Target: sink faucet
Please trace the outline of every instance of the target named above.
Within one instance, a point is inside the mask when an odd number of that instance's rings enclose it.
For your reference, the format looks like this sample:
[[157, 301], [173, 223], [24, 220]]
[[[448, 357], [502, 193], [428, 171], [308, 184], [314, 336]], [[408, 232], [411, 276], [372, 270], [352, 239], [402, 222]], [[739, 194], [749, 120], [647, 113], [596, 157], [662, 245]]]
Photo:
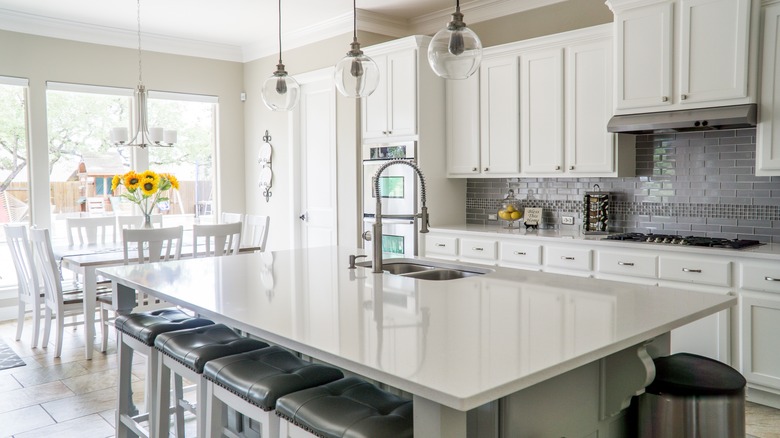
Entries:
[[[421, 227], [419, 233], [428, 233], [428, 213], [426, 203], [426, 187], [424, 177], [420, 169], [417, 165], [410, 161], [402, 159], [396, 159], [388, 162], [380, 167], [375, 174], [373, 189], [376, 201], [375, 218], [375, 222], [373, 226], [373, 237], [374, 243], [373, 250], [372, 273], [383, 273], [382, 256], [382, 217], [386, 218], [409, 217], [409, 215], [383, 215], [381, 211], [380, 178], [383, 171], [389, 167], [395, 165], [406, 165], [412, 167], [415, 171], [418, 177], [420, 185], [420, 192], [421, 206], [420, 213], [413, 216], [421, 219]], [[363, 238], [366, 240], [372, 240], [372, 236], [364, 233]]]

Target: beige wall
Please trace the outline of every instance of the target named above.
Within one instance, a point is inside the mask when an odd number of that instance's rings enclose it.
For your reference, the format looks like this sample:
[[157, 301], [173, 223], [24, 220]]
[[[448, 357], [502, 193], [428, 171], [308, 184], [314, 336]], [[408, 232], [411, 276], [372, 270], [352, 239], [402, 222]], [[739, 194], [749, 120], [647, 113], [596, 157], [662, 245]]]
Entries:
[[[45, 100], [46, 82], [50, 81], [129, 88], [134, 88], [138, 79], [136, 50], [50, 38], [0, 30], [0, 75], [28, 78], [30, 85], [29, 103], [31, 148], [31, 168], [35, 176], [32, 182], [35, 222], [43, 226], [49, 226], [48, 207], [48, 157]], [[239, 99], [243, 86], [243, 63], [148, 52], [143, 55], [143, 82], [151, 90], [200, 94], [217, 96], [219, 100], [218, 153], [215, 158], [217, 177], [221, 183], [219, 197], [225, 210], [243, 212], [245, 203], [245, 180], [242, 164], [244, 157], [243, 105]]]

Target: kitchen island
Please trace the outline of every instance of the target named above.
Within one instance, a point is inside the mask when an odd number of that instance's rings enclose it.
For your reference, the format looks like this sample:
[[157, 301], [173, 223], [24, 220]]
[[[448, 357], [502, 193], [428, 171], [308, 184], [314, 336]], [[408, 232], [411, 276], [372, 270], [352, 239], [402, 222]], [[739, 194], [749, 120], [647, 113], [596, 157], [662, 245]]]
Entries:
[[100, 274], [114, 280], [114, 305], [120, 313], [132, 311], [135, 288], [279, 345], [413, 395], [416, 437], [517, 436], [535, 435], [554, 436], [626, 436], [623, 408], [655, 377], [651, 357], [668, 352], [668, 331], [736, 304], [736, 297], [495, 267], [487, 274], [446, 281], [417, 280], [390, 274], [372, 274], [370, 268], [347, 269], [348, 257], [360, 250], [338, 247], [326, 247], [98, 269]]

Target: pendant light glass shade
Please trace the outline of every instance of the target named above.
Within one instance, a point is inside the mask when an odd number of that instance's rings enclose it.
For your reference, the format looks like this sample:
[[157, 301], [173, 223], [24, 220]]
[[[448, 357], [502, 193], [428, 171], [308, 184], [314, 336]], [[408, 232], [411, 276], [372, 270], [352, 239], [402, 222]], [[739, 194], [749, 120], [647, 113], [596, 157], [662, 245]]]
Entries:
[[357, 39], [356, 32], [356, 1], [353, 0], [353, 41], [351, 44], [351, 50], [335, 65], [334, 80], [337, 88], [341, 94], [347, 97], [355, 98], [366, 97], [372, 94], [377, 88], [379, 80], [379, 70], [377, 64], [360, 50], [360, 44]]
[[466, 79], [476, 72], [481, 62], [482, 56], [482, 44], [479, 38], [463, 21], [463, 15], [460, 11], [459, 0], [456, 4], [456, 12], [452, 14], [452, 19], [445, 28], [435, 34], [428, 48], [428, 58], [430, 66], [437, 75], [446, 79]]
[[278, 16], [279, 60], [276, 71], [264, 82], [261, 93], [264, 104], [270, 109], [274, 111], [290, 111], [298, 104], [300, 86], [294, 78], [289, 76], [282, 61], [281, 32], [281, 0], [278, 3], [279, 12]]

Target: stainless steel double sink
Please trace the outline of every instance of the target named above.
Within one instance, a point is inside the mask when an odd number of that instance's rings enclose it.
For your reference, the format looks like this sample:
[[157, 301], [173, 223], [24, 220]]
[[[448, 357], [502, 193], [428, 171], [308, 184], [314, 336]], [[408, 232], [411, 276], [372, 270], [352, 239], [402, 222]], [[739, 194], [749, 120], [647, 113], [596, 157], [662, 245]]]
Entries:
[[[433, 280], [435, 281], [459, 279], [479, 275], [483, 275], [494, 271], [490, 269], [480, 268], [443, 262], [425, 260], [394, 258], [383, 260], [383, 271], [395, 275], [424, 280]], [[372, 261], [367, 261], [355, 264], [359, 266], [367, 268], [372, 268]]]

